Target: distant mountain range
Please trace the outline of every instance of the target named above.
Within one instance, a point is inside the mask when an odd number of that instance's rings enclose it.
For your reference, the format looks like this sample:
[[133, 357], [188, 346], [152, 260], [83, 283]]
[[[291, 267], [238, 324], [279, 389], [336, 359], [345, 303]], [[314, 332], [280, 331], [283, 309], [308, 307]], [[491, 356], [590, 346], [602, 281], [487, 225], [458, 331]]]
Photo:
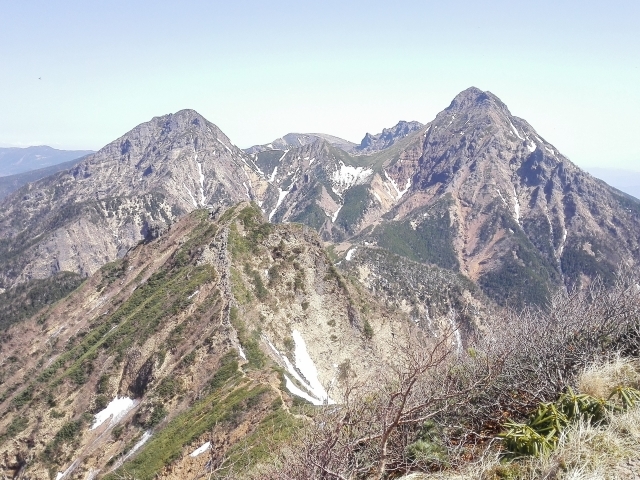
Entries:
[[321, 140], [325, 141], [333, 146], [353, 155], [368, 154], [383, 150], [391, 146], [397, 141], [405, 137], [411, 133], [423, 127], [421, 123], [414, 121], [409, 122], [405, 121], [400, 121], [396, 126], [389, 128], [385, 128], [381, 133], [374, 135], [367, 133], [359, 145], [344, 139], [330, 135], [315, 133], [308, 134], [290, 133], [267, 144], [253, 146], [244, 150], [246, 153], [253, 154], [261, 153], [266, 151], [287, 150], [291, 148], [299, 148]]
[[76, 159], [94, 152], [90, 150], [60, 150], [47, 146], [32, 146], [24, 148], [0, 148], [0, 177], [18, 174], [47, 167], [49, 167]]

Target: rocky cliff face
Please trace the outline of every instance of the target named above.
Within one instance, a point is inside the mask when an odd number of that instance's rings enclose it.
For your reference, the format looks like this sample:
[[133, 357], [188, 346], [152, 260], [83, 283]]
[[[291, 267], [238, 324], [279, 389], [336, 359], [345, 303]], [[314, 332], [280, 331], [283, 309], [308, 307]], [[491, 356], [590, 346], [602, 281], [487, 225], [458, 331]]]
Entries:
[[[458, 95], [447, 109], [438, 115], [425, 132], [421, 154], [417, 164], [401, 165], [397, 162], [388, 172], [401, 181], [406, 177], [411, 185], [406, 197], [393, 208], [392, 214], [396, 220], [411, 218], [419, 229], [420, 221], [414, 217], [417, 209], [433, 206], [448, 198], [446, 210], [452, 232], [452, 244], [461, 270], [498, 297], [502, 288], [512, 291], [501, 299], [507, 301], [518, 292], [537, 290], [540, 285], [564, 282], [568, 286], [582, 283], [598, 274], [607, 278], [620, 261], [635, 263], [638, 259], [638, 234], [640, 226], [638, 204], [582, 171], [540, 137], [526, 121], [511, 115], [506, 106], [493, 94], [472, 88]], [[528, 299], [532, 301], [544, 295], [540, 289]]]
[[415, 121], [407, 122], [401, 120], [398, 124], [391, 128], [385, 128], [381, 133], [374, 135], [367, 133], [359, 145], [352, 150], [354, 154], [367, 154], [387, 149], [399, 140], [420, 129], [424, 126], [420, 123]]

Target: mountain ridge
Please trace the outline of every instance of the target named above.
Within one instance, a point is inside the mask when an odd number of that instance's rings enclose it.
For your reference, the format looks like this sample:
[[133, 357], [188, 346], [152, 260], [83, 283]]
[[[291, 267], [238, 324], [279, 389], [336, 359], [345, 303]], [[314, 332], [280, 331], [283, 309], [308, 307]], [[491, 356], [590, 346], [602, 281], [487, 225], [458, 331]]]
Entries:
[[[321, 137], [289, 137], [305, 145], [248, 153], [234, 146], [224, 132], [193, 110], [184, 110], [147, 121], [88, 157], [70, 171], [23, 188], [3, 201], [4, 211], [0, 215], [0, 263], [4, 261], [0, 289], [65, 270], [88, 276], [106, 262], [118, 258], [140, 241], [156, 236], [181, 216], [197, 208], [227, 206], [242, 200], [254, 200], [270, 221], [303, 223], [317, 230], [326, 242], [380, 245], [410, 259], [460, 271], [501, 302], [544, 304], [550, 289], [586, 285], [598, 275], [610, 280], [619, 262], [638, 262], [639, 208], [637, 203], [583, 172], [538, 135], [526, 121], [513, 115], [496, 95], [472, 87], [455, 96], [449, 106], [428, 123], [402, 122], [378, 135], [379, 145], [371, 151], [351, 154]], [[528, 293], [524, 300], [519, 298], [520, 291]]]

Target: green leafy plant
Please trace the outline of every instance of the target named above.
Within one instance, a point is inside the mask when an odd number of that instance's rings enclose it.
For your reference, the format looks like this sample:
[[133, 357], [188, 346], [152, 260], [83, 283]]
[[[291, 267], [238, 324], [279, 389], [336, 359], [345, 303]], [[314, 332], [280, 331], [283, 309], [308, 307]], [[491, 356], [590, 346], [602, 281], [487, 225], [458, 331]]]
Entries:
[[622, 404], [621, 408], [624, 410], [637, 405], [640, 401], [640, 391], [632, 387], [628, 387], [618, 386], [612, 392], [608, 399], [608, 401], [617, 396], [619, 400]]
[[[505, 447], [512, 453], [537, 456], [549, 454], [557, 446], [561, 432], [570, 422], [582, 419], [594, 424], [606, 421], [606, 412], [617, 411], [623, 411], [635, 406], [640, 402], [640, 391], [632, 387], [618, 386], [612, 392], [607, 400], [597, 398], [587, 394], [577, 394], [570, 387], [559, 398], [556, 403], [541, 403], [527, 423], [521, 423], [510, 421], [504, 424], [505, 431], [498, 435], [504, 442]], [[611, 401], [617, 396], [618, 403]]]
[[507, 431], [498, 436], [504, 440], [505, 447], [511, 452], [520, 454], [537, 456], [549, 454], [556, 447], [558, 439], [554, 432], [550, 432], [547, 436], [542, 435], [529, 425], [515, 422], [507, 422], [504, 426]]
[[577, 394], [569, 387], [567, 392], [562, 394], [558, 402], [559, 407], [564, 414], [570, 419], [584, 418], [592, 423], [597, 423], [605, 418], [606, 411], [611, 408], [605, 400], [599, 399], [587, 394]]

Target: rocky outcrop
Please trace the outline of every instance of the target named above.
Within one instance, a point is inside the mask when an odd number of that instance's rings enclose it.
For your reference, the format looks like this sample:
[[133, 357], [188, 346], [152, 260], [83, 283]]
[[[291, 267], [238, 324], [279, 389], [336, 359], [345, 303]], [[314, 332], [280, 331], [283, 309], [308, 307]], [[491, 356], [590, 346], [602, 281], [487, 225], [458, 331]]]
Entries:
[[393, 127], [384, 129], [381, 133], [374, 135], [367, 133], [359, 145], [353, 149], [353, 153], [358, 154], [368, 154], [380, 151], [390, 147], [399, 140], [422, 128], [424, 125], [416, 121], [401, 121]]

